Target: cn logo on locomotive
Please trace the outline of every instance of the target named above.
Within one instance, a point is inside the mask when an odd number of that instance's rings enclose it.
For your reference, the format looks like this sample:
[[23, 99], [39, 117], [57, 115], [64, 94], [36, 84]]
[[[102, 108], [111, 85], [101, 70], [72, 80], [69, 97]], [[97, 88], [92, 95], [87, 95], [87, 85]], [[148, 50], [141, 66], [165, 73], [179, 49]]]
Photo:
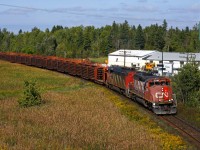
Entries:
[[168, 98], [168, 92], [156, 92], [155, 95], [155, 97], [161, 99], [165, 97]]

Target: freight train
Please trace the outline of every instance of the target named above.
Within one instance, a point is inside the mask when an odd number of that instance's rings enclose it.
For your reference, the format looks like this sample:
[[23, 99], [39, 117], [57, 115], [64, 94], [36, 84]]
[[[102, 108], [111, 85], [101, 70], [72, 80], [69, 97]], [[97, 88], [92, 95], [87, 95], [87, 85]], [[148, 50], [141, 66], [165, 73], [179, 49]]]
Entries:
[[160, 115], [161, 114], [176, 114], [177, 110], [177, 103], [175, 97], [173, 93], [171, 84], [169, 78], [165, 77], [156, 76], [150, 73], [143, 72], [139, 71], [135, 68], [129, 68], [117, 66], [108, 66], [103, 64], [93, 63], [87, 60], [79, 59], [71, 59], [61, 58], [50, 56], [44, 56], [32, 55], [17, 53], [6, 53], [0, 52], [0, 59], [14, 63], [18, 63], [26, 65], [31, 66], [47, 69], [69, 74], [75, 76], [95, 82], [106, 86], [111, 89], [116, 90], [123, 94], [129, 98], [140, 103], [146, 107], [151, 110], [156, 114]]

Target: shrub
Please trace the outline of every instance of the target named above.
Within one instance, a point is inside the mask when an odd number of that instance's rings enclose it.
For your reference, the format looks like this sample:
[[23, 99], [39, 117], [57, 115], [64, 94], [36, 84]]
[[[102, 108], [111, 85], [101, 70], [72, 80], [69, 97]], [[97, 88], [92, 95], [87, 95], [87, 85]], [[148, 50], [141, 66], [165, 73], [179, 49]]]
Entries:
[[200, 111], [200, 90], [198, 91], [194, 91], [189, 94], [190, 101], [187, 102], [188, 107], [189, 106], [198, 108]]
[[200, 89], [200, 70], [198, 69], [198, 65], [193, 63], [188, 63], [182, 68], [181, 69], [178, 75], [175, 75], [173, 81], [174, 79], [174, 82], [173, 87], [174, 85], [174, 91], [176, 92], [178, 100], [182, 100], [183, 103], [195, 105], [200, 102], [200, 94], [198, 94]]
[[32, 106], [39, 105], [42, 103], [42, 99], [40, 94], [36, 86], [36, 85], [35, 81], [29, 82], [31, 81], [24, 81], [24, 89], [25, 87], [24, 91], [23, 96], [22, 98], [18, 100], [19, 105], [23, 107], [28, 107]]

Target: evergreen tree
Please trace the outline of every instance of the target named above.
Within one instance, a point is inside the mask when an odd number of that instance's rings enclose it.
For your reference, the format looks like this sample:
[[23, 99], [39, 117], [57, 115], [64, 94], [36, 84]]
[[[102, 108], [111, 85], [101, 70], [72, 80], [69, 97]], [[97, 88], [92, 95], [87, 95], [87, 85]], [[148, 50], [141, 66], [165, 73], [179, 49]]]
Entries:
[[100, 35], [101, 42], [100, 43], [100, 48], [102, 51], [101, 55], [104, 56], [108, 55], [109, 52], [112, 47], [111, 32], [112, 29], [111, 26], [107, 26], [104, 28], [103, 29]]
[[112, 25], [111, 32], [110, 37], [111, 35], [112, 42], [112, 46], [114, 49], [115, 50], [119, 49], [119, 28], [118, 24], [116, 24], [115, 20]]
[[167, 27], [168, 25], [166, 20], [164, 19], [162, 27], [164, 32], [167, 32]]
[[39, 91], [36, 86], [36, 83], [35, 82], [25, 81], [24, 82], [24, 87], [25, 85], [24, 94], [22, 98], [18, 100], [19, 105], [22, 107], [29, 107], [38, 105], [42, 104], [43, 100], [42, 101], [41, 95]]
[[89, 51], [91, 47], [91, 42], [92, 42], [90, 38], [90, 35], [91, 27], [86, 27], [84, 31], [83, 38], [84, 39], [83, 46], [84, 50], [82, 56], [84, 57], [88, 57]]
[[55, 26], [54, 25], [51, 31], [53, 33], [56, 31], [64, 29], [63, 28], [63, 27], [59, 25]]
[[129, 35], [129, 30], [130, 28], [127, 20], [125, 20], [125, 21], [120, 27], [120, 47], [124, 49], [128, 49]]
[[162, 50], [164, 48], [165, 44], [164, 38], [165, 34], [165, 31], [164, 33], [163, 28], [157, 26], [157, 28], [154, 34], [155, 34], [155, 38], [154, 43], [155, 49], [160, 50]]
[[130, 29], [129, 39], [128, 44], [128, 49], [135, 49], [135, 42], [136, 30], [135, 26], [131, 26], [133, 27]]
[[138, 49], [143, 49], [145, 45], [145, 40], [143, 31], [141, 25], [139, 24], [136, 31], [135, 42], [135, 47]]
[[19, 34], [23, 33], [22, 32], [22, 29], [20, 29], [18, 33]]

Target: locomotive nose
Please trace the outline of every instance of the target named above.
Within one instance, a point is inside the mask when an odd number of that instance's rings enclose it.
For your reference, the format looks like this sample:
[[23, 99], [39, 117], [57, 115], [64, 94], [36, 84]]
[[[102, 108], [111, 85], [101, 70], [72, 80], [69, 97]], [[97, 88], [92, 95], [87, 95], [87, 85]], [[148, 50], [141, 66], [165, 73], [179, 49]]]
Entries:
[[165, 100], [169, 100], [169, 90], [167, 86], [163, 86], [162, 88], [163, 98]]

